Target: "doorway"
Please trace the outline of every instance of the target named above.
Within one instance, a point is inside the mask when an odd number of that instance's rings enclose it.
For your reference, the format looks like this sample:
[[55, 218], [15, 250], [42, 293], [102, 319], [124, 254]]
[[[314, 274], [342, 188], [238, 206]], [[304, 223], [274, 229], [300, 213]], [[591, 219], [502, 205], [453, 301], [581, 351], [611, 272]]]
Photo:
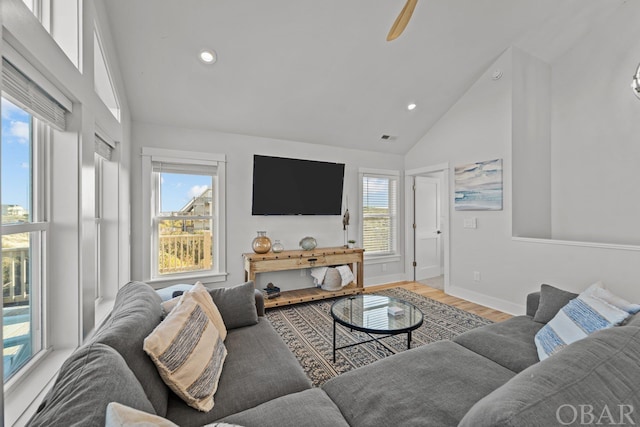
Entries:
[[449, 211], [448, 194], [448, 165], [441, 165], [407, 172], [407, 217], [408, 266], [407, 271], [411, 280], [426, 284], [432, 287], [445, 290], [448, 286], [448, 267], [449, 263], [448, 254], [449, 243], [448, 222]]

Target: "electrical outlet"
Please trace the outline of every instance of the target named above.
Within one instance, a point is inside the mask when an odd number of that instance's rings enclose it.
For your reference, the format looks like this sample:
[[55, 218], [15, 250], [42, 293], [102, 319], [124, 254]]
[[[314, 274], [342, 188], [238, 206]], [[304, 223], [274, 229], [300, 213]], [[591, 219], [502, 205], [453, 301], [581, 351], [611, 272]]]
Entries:
[[383, 263], [381, 267], [382, 272], [386, 272], [387, 270], [387, 264], [385, 263]]
[[481, 280], [481, 275], [479, 271], [474, 271], [473, 276], [473, 280], [476, 282], [480, 282]]
[[305, 277], [307, 274], [307, 270], [305, 269], [300, 269], [299, 272], [300, 270], [300, 275], [301, 277]]

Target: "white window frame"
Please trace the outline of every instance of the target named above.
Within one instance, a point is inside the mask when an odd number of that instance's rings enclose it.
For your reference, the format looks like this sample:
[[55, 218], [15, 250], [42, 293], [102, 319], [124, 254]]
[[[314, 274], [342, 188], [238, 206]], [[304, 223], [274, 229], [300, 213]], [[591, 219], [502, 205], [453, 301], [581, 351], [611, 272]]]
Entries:
[[[359, 221], [360, 225], [359, 238], [363, 248], [365, 248], [364, 257], [365, 263], [372, 264], [396, 261], [400, 259], [399, 249], [400, 245], [399, 223], [400, 217], [400, 172], [396, 170], [374, 169], [360, 168], [358, 185], [359, 187], [359, 195], [358, 199], [359, 207]], [[363, 181], [365, 177], [382, 178], [395, 180], [396, 184], [395, 205], [396, 209], [395, 213], [391, 215], [391, 244], [392, 250], [387, 252], [368, 252], [365, 247], [364, 242], [364, 211], [363, 200], [364, 190]]]
[[75, 1], [75, 7], [69, 8], [69, 2], [56, 2], [52, 0], [33, 0], [29, 1], [23, 0], [26, 6], [49, 34], [60, 48], [79, 71], [82, 72], [82, 31], [83, 1], [79, 0]]
[[[31, 319], [32, 341], [32, 354], [28, 361], [13, 374], [4, 384], [5, 394], [10, 393], [33, 369], [40, 361], [49, 348], [47, 314], [47, 272], [48, 234], [50, 227], [48, 219], [49, 215], [50, 180], [48, 176], [50, 168], [49, 163], [49, 146], [52, 131], [46, 123], [32, 115], [32, 133], [31, 138], [32, 162], [31, 189], [32, 195], [31, 218], [30, 222], [1, 225], [1, 236], [25, 233], [35, 233], [36, 238], [31, 241], [31, 253], [30, 264], [31, 270], [30, 297], [34, 299], [30, 304], [36, 315]], [[2, 92], [2, 96], [14, 102], [8, 95]]]
[[[222, 154], [183, 151], [146, 147], [142, 149], [142, 188], [143, 200], [150, 200], [143, 204], [143, 239], [142, 262], [145, 276], [144, 280], [153, 284], [168, 285], [176, 283], [182, 283], [187, 280], [199, 280], [206, 283], [220, 282], [225, 281], [228, 274], [226, 270], [226, 222], [225, 218], [226, 206], [226, 156]], [[157, 268], [158, 264], [156, 247], [158, 242], [156, 211], [159, 207], [157, 202], [158, 198], [159, 185], [158, 174], [153, 172], [153, 162], [164, 162], [189, 166], [216, 166], [216, 173], [212, 176], [215, 183], [212, 196], [215, 201], [213, 205], [212, 243], [213, 249], [213, 269], [211, 270], [159, 275]], [[190, 172], [185, 168], [185, 174]], [[188, 219], [198, 219], [196, 216]]]

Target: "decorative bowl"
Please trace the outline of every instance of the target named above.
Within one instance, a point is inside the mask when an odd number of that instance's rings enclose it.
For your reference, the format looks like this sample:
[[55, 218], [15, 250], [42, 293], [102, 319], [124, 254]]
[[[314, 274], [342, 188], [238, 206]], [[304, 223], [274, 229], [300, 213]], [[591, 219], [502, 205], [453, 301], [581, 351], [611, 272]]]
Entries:
[[317, 242], [315, 238], [308, 236], [302, 239], [299, 243], [300, 247], [304, 250], [312, 250], [317, 247]]

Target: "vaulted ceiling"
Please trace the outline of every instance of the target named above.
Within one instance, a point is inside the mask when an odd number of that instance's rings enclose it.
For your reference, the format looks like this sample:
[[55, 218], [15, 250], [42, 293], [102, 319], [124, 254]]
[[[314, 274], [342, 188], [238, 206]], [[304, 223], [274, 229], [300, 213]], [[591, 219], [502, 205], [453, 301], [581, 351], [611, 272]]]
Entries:
[[[386, 35], [406, 0], [103, 0], [114, 37], [133, 120], [393, 153], [406, 153], [509, 45], [521, 43], [549, 61], [588, 28], [588, 23], [606, 5], [618, 4], [620, 0], [420, 0], [405, 32], [396, 41], [386, 42]], [[218, 57], [216, 64], [206, 65], [199, 61], [198, 53], [205, 48], [216, 50]], [[410, 112], [406, 108], [409, 103], [417, 103], [417, 108]], [[390, 141], [382, 142], [381, 135], [391, 135]]]

